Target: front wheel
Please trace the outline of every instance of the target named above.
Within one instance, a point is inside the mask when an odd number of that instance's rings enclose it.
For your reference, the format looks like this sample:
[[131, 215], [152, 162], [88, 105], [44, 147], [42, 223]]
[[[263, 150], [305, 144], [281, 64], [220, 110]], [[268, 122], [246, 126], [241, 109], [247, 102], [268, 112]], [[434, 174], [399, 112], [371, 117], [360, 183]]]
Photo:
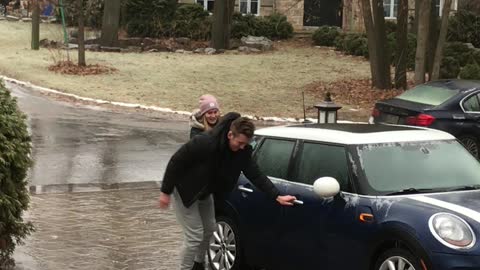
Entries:
[[210, 269], [215, 270], [238, 270], [240, 263], [240, 251], [239, 233], [237, 227], [231, 219], [227, 217], [217, 217], [217, 227], [210, 240], [208, 252], [208, 257]]
[[394, 248], [388, 250], [381, 255], [379, 257], [375, 265], [374, 270], [422, 270], [421, 263], [420, 259], [417, 258], [408, 251], [404, 249], [400, 248]]

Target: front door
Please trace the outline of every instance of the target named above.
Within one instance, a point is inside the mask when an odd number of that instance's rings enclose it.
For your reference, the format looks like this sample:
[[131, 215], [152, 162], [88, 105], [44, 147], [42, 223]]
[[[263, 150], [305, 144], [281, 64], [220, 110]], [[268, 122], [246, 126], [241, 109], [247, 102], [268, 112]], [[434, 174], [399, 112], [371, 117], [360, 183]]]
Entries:
[[344, 267], [350, 264], [348, 255], [353, 253], [349, 232], [355, 219], [356, 205], [347, 202], [356, 200], [349, 195], [340, 194], [332, 198], [320, 198], [313, 190], [313, 182], [321, 177], [334, 177], [339, 182], [341, 191], [351, 192], [351, 188], [346, 150], [343, 146], [321, 144], [305, 142], [300, 149], [296, 159], [296, 169], [291, 183], [287, 189], [287, 193], [295, 196], [304, 204], [298, 204], [293, 207], [285, 208], [284, 229], [281, 236], [284, 253], [279, 257], [284, 259], [281, 269], [296, 269], [300, 270], [319, 269], [349, 269]]
[[[284, 207], [277, 203], [275, 199], [269, 197], [264, 193], [259, 190], [242, 175], [239, 180], [236, 195], [233, 201], [240, 217], [240, 229], [243, 249], [247, 263], [256, 266], [263, 267], [269, 265], [274, 265], [277, 261], [278, 248], [277, 241], [279, 234], [282, 230], [281, 226], [284, 213]], [[273, 183], [279, 190], [281, 194], [285, 194], [286, 190], [285, 181], [287, 177], [292, 154], [297, 141], [291, 140], [271, 139], [267, 138], [257, 148], [254, 157], [261, 171], [270, 178]]]
[[343, 14], [342, 0], [304, 0], [304, 26], [321, 26], [325, 25], [342, 27], [342, 12]]

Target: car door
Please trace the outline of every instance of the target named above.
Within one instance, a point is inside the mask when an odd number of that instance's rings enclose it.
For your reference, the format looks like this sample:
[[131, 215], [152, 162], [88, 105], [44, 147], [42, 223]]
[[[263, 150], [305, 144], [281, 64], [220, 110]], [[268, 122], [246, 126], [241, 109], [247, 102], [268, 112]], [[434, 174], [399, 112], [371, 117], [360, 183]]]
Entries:
[[332, 145], [313, 142], [304, 142], [299, 149], [295, 162], [295, 169], [286, 192], [297, 197], [304, 204], [298, 204], [293, 207], [285, 209], [284, 228], [281, 235], [282, 254], [278, 257], [282, 259], [282, 269], [348, 269], [343, 267], [349, 264], [348, 254], [352, 252], [348, 235], [344, 233], [355, 220], [355, 207], [347, 207], [347, 200], [351, 201], [348, 195], [340, 194], [333, 198], [321, 198], [313, 192], [313, 182], [319, 178], [327, 176], [337, 178], [342, 192], [352, 192], [346, 148], [340, 145]]
[[[283, 216], [283, 207], [274, 200], [259, 190], [242, 174], [238, 182], [236, 195], [231, 198], [240, 217], [240, 223], [241, 239], [245, 255], [248, 263], [257, 266], [271, 265], [275, 261], [276, 253], [276, 240], [280, 231], [281, 220]], [[296, 140], [289, 140], [269, 138], [264, 138], [259, 144], [258, 149], [255, 150], [254, 157], [261, 171], [268, 176], [281, 193], [285, 193], [285, 182], [290, 166], [292, 154], [296, 144]]]

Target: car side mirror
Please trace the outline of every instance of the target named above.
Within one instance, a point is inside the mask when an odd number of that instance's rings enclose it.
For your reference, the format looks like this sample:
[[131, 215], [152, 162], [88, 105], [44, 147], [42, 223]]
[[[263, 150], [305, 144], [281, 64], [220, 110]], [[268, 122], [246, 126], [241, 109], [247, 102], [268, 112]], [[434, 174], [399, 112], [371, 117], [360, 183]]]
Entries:
[[322, 198], [327, 198], [336, 196], [340, 191], [340, 186], [338, 182], [335, 178], [331, 177], [321, 177], [314, 182], [313, 187], [315, 194]]

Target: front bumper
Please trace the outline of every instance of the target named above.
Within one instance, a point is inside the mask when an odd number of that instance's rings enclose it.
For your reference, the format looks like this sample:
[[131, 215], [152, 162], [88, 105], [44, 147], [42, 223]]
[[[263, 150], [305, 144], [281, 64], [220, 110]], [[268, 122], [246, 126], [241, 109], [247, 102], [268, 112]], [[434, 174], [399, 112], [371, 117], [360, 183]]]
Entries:
[[480, 270], [480, 255], [462, 255], [456, 254], [436, 253], [432, 253], [431, 256], [431, 261], [434, 269], [427, 269], [430, 270]]

